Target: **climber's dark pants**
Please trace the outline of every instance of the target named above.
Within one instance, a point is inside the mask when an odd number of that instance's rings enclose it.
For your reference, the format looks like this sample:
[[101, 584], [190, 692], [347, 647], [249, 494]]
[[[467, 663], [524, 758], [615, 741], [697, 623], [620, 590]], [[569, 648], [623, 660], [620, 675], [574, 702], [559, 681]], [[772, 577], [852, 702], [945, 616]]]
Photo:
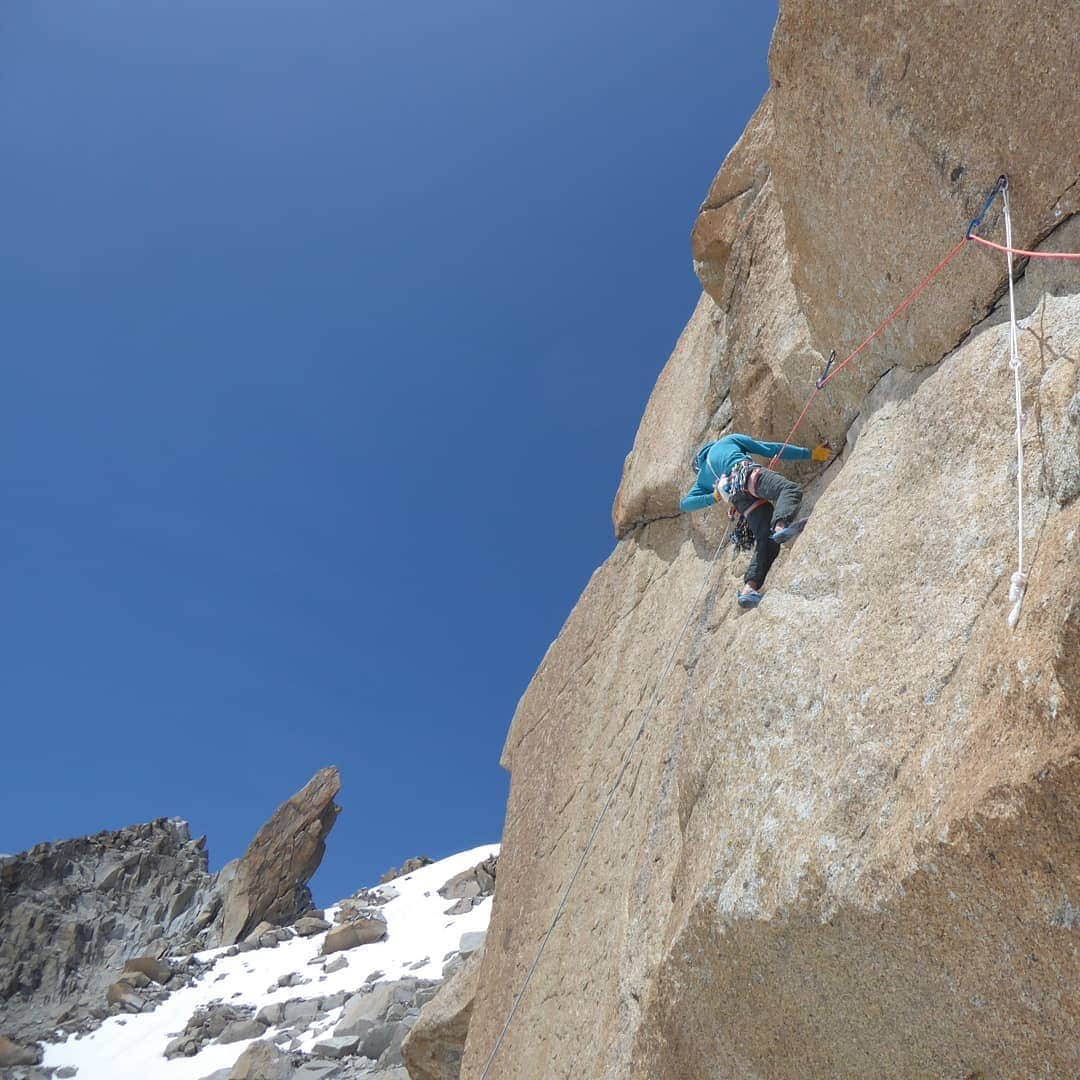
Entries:
[[[759, 588], [763, 585], [768, 572], [780, 550], [780, 545], [770, 539], [774, 524], [781, 521], [786, 524], [795, 520], [802, 497], [802, 489], [798, 484], [769, 469], [762, 467], [754, 475], [755, 485], [758, 497], [768, 501], [746, 516], [755, 540], [754, 553], [744, 578], [746, 582], [754, 581]], [[756, 501], [747, 495], [739, 495], [736, 502], [736, 509], [742, 510]]]

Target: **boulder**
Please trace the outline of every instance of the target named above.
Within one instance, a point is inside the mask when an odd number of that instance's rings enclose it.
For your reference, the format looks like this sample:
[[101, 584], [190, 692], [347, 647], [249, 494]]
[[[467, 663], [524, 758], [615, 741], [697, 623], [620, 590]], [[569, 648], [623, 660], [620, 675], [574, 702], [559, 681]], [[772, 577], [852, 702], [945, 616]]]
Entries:
[[486, 931], [478, 931], [462, 934], [460, 940], [458, 950], [462, 956], [467, 956], [483, 949], [486, 937]]
[[222, 916], [222, 944], [231, 944], [245, 938], [262, 920], [277, 924], [289, 922], [311, 906], [305, 885], [319, 865], [325, 850], [325, 840], [340, 809], [333, 801], [341, 785], [337, 768], [331, 767], [322, 770], [299, 792], [283, 803], [258, 832], [235, 869], [235, 875], [224, 892]]
[[424, 1007], [401, 1046], [403, 1059], [413, 1080], [458, 1080], [480, 972], [482, 952], [470, 955], [455, 976], [444, 984]]
[[284, 1007], [283, 1014], [283, 1024], [299, 1027], [305, 1027], [318, 1016], [321, 1010], [320, 1001], [316, 999], [304, 999], [287, 1002]]
[[358, 920], [336, 927], [328, 932], [321, 948], [322, 955], [326, 955], [379, 941], [387, 936], [387, 925], [384, 920], [376, 918], [358, 919]]
[[351, 1055], [357, 1051], [361, 1040], [355, 1036], [347, 1036], [343, 1037], [332, 1037], [319, 1040], [313, 1045], [312, 1054], [316, 1057], [331, 1059], [339, 1059]]
[[[332, 1060], [321, 1060], [316, 1058], [304, 1062], [293, 1075], [292, 1080], [339, 1080], [344, 1080], [349, 1074], [342, 1073], [338, 1064]], [[385, 1075], [371, 1078], [373, 1080], [389, 1080]]]
[[245, 1040], [262, 1038], [266, 1031], [266, 1025], [255, 1019], [244, 1019], [230, 1022], [219, 1035], [217, 1041], [223, 1044], [227, 1044]]
[[409, 979], [377, 984], [371, 991], [354, 995], [346, 1004], [341, 1019], [334, 1029], [334, 1036], [346, 1036], [356, 1034], [365, 1034], [371, 1029], [365, 1028], [362, 1032], [357, 1025], [358, 1020], [369, 1023], [383, 1020], [389, 1008], [403, 991], [407, 996], [406, 1000], [411, 1000], [411, 996], [417, 985], [416, 979]]
[[215, 1002], [197, 1008], [179, 1035], [170, 1041], [163, 1054], [168, 1059], [180, 1056], [193, 1057], [209, 1042], [215, 1039], [227, 1043], [261, 1036], [267, 1026], [263, 1021], [252, 1018], [253, 1007], [244, 1005], [237, 1006]]
[[260, 945], [260, 940], [264, 934], [274, 930], [275, 926], [270, 921], [263, 920], [256, 925], [243, 939], [244, 944]]
[[426, 856], [418, 856], [409, 859], [399, 868], [391, 868], [382, 875], [379, 880], [380, 885], [385, 884], [399, 877], [404, 877], [427, 865], [431, 865], [433, 860]]
[[392, 1021], [375, 1025], [364, 1038], [359, 1052], [365, 1057], [378, 1061], [380, 1065], [401, 1064], [396, 1054], [409, 1030], [407, 1025], [399, 1021]]
[[124, 1011], [136, 1013], [143, 1011], [147, 1004], [146, 999], [139, 995], [128, 982], [122, 980], [114, 983], [107, 988], [106, 997], [108, 1004], [120, 1006]]
[[19, 1066], [32, 1066], [41, 1063], [44, 1055], [42, 1047], [35, 1045], [19, 1045], [8, 1037], [0, 1035], [0, 1068]]
[[333, 960], [327, 961], [323, 969], [326, 974], [332, 974], [348, 966], [348, 961], [346, 957], [342, 955], [337, 955]]
[[162, 1055], [168, 1060], [183, 1056], [192, 1057], [196, 1055], [202, 1047], [198, 1034], [191, 1032], [178, 1035], [168, 1042]]
[[136, 972], [141, 974], [150, 980], [161, 985], [167, 984], [173, 976], [173, 968], [167, 963], [152, 955], [144, 955], [130, 959], [125, 963], [123, 971], [125, 975]]
[[330, 924], [324, 919], [307, 916], [297, 920], [293, 927], [298, 935], [304, 937], [312, 936], [330, 929]]
[[319, 999], [319, 1008], [321, 1013], [326, 1013], [342, 1006], [352, 995], [352, 991], [339, 991], [333, 994], [325, 996]]
[[253, 1009], [248, 1006], [236, 1006], [215, 1003], [198, 1010], [189, 1022], [189, 1029], [201, 1030], [207, 1039], [218, 1038], [233, 1024], [248, 1020]]
[[261, 1041], [252, 1044], [243, 1051], [229, 1074], [229, 1080], [291, 1080], [294, 1070], [291, 1056], [282, 1051], [271, 1042]]
[[284, 1021], [285, 1002], [273, 1002], [261, 1008], [255, 1017], [258, 1021], [267, 1025], [276, 1027], [281, 1025]]
[[473, 867], [461, 872], [450, 879], [438, 890], [439, 895], [446, 899], [472, 899], [492, 895], [495, 889], [495, 879], [497, 867], [497, 856], [492, 856]]
[[385, 915], [380, 911], [378, 906], [371, 903], [366, 895], [363, 899], [357, 898], [346, 899], [339, 904], [334, 916], [334, 923], [341, 924], [351, 922], [358, 919], [371, 918], [379, 919], [385, 922]]
[[343, 1018], [333, 1029], [334, 1037], [356, 1037], [362, 1040], [378, 1025], [377, 1021], [361, 1017], [350, 1018], [347, 1009], [343, 1014]]

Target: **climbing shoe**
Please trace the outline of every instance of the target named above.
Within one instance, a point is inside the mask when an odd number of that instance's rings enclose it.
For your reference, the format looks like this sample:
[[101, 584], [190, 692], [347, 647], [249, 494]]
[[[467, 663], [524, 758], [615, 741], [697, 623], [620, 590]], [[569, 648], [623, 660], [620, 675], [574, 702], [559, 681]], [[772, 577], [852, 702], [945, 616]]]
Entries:
[[762, 597], [761, 593], [755, 590], [737, 591], [737, 602], [740, 607], [746, 609], [755, 608], [761, 601]]
[[770, 538], [775, 542], [781, 544], [789, 542], [797, 536], [806, 526], [808, 519], [803, 519], [787, 525], [773, 532]]

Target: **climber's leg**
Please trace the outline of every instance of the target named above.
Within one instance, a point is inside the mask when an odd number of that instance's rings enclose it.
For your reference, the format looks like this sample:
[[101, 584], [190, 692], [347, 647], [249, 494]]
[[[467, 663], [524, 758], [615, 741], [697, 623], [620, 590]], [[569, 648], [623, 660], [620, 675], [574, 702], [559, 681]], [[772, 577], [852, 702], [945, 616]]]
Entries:
[[767, 500], [773, 504], [771, 523], [774, 529], [790, 525], [795, 521], [802, 498], [802, 489], [797, 483], [770, 469], [762, 467], [754, 475], [754, 487], [758, 496]]
[[772, 506], [766, 503], [747, 514], [747, 521], [755, 539], [754, 553], [744, 578], [747, 587], [757, 593], [763, 585], [770, 567], [780, 551], [780, 546], [770, 537], [770, 529], [773, 512]]

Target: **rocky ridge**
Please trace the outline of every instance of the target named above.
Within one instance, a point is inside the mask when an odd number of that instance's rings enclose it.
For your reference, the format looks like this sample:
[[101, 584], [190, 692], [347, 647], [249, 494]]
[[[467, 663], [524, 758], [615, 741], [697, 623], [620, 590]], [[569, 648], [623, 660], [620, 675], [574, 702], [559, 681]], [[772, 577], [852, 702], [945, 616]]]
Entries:
[[[650, 1078], [1076, 1075], [1080, 1070], [1075, 1004], [1080, 990], [1080, 832], [1080, 273], [1020, 264], [1028, 593], [1016, 632], [1004, 626], [1016, 542], [1012, 383], [1002, 311], [1003, 261], [971, 247], [811, 408], [798, 439], [844, 449], [828, 470], [786, 469], [808, 485], [809, 527], [772, 570], [761, 608], [741, 614], [731, 602], [742, 564], [723, 554], [613, 805], [499, 1055], [496, 1076]], [[956, 242], [999, 173], [1011, 176], [1016, 245], [1078, 251], [1076, 157], [1061, 150], [1080, 141], [1078, 73], [1069, 53], [1080, 32], [1075, 5], [852, 5], [781, 0], [766, 98], [713, 183], [692, 240], [704, 293], [649, 402], [614, 503], [618, 546], [590, 582], [519, 704], [503, 752], [512, 780], [491, 936], [477, 976], [461, 1076], [479, 1076], [581, 851], [725, 528], [720, 513], [677, 514], [693, 449], [729, 430], [783, 439], [832, 347], [845, 356]], [[984, 231], [1000, 238], [999, 206]]]
[[100, 1020], [108, 1014], [107, 987], [120, 975], [126, 961], [141, 953], [156, 956], [189, 940], [201, 930], [198, 917], [210, 900], [215, 882], [208, 872], [204, 837], [192, 840], [186, 822], [161, 819], [147, 824], [57, 843], [44, 843], [0, 862], [0, 970], [3, 974], [0, 989], [4, 1033], [17, 1040], [41, 1037], [49, 1028], [72, 1020], [85, 1008]]
[[186, 959], [164, 967], [158, 962], [167, 952], [175, 958], [236, 940], [236, 932], [259, 926], [261, 934], [274, 933], [312, 907], [306, 883], [317, 868], [338, 809], [332, 801], [341, 784], [336, 767], [321, 770], [306, 786], [284, 803], [259, 832], [244, 857], [210, 875], [205, 838], [192, 839], [186, 822], [165, 818], [146, 824], [55, 843], [43, 843], [0, 862], [0, 1032], [20, 1044], [46, 1038], [57, 1026], [85, 1032], [110, 1015], [147, 1010], [199, 972], [199, 963]]
[[[129, 961], [119, 983], [125, 995], [147, 996], [160, 981], [169, 991], [152, 1003], [123, 1005], [93, 1029], [59, 1031], [43, 1045], [20, 1046], [0, 1040], [0, 1075], [6, 1080], [40, 1080], [44, 1077], [78, 1075], [81, 1080], [139, 1080], [159, 1072], [179, 1080], [279, 1076], [286, 1080], [321, 1077], [325, 1080], [407, 1080], [401, 1044], [442, 985], [483, 948], [491, 889], [458, 917], [446, 917], [444, 891], [455, 893], [481, 878], [492, 883], [496, 856], [491, 846], [421, 866], [420, 870], [374, 888], [361, 890], [325, 911], [310, 911], [288, 926], [259, 925], [238, 943], [193, 955]], [[379, 938], [328, 951], [324, 944], [335, 929], [375, 920], [383, 928]], [[464, 1033], [428, 1033], [427, 1046], [441, 1038], [444, 1056], [462, 1053]]]

